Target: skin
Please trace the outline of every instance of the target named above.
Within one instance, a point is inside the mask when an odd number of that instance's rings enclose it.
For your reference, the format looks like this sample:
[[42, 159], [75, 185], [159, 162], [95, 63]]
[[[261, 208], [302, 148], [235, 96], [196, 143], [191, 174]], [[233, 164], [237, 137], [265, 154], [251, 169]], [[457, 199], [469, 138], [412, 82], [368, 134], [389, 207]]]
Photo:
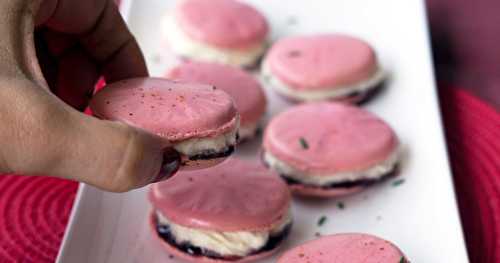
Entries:
[[0, 173], [13, 173], [31, 175], [47, 175], [81, 181], [108, 191], [123, 192], [167, 178], [177, 170], [179, 163], [179, 156], [166, 141], [156, 136], [120, 123], [101, 120], [80, 113], [87, 105], [98, 77], [102, 74], [108, 83], [123, 79], [148, 75], [141, 51], [119, 14], [116, 6], [109, 0], [0, 0], [0, 96]]

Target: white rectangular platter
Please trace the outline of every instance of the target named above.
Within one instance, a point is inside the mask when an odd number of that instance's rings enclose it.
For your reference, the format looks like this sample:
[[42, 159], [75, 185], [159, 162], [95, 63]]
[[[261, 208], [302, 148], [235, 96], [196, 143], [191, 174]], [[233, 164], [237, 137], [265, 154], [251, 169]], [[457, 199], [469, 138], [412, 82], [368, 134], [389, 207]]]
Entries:
[[[419, 0], [381, 0], [377, 1], [357, 0], [318, 0], [314, 1], [296, 0], [281, 1], [275, 0], [251, 0], [250, 3], [265, 13], [272, 25], [272, 40], [291, 34], [323, 32], [344, 32], [364, 38], [375, 46], [382, 64], [392, 74], [387, 88], [364, 107], [382, 117], [394, 127], [403, 144], [404, 158], [400, 176], [406, 181], [397, 187], [393, 180], [374, 187], [358, 195], [340, 199], [314, 202], [294, 200], [295, 225], [291, 235], [282, 250], [314, 238], [315, 233], [366, 232], [381, 236], [398, 244], [413, 262], [445, 262], [464, 263], [468, 261], [454, 194], [453, 185], [447, 158], [433, 73], [424, 3]], [[124, 194], [105, 193], [85, 185], [81, 185], [59, 257], [58, 262], [78, 263], [137, 262], [176, 262], [153, 240], [147, 224], [147, 214], [150, 208], [146, 198], [147, 188]], [[129, 24], [144, 51], [152, 75], [161, 77], [171, 60], [165, 53], [159, 22], [161, 17], [172, 7], [174, 0], [124, 0], [124, 10]], [[290, 105], [268, 91], [270, 106], [268, 118]], [[240, 147], [237, 154], [245, 158], [254, 158], [261, 142], [257, 141]], [[324, 225], [318, 226], [317, 222], [322, 215], [328, 218]], [[261, 262], [275, 262], [276, 257]]]

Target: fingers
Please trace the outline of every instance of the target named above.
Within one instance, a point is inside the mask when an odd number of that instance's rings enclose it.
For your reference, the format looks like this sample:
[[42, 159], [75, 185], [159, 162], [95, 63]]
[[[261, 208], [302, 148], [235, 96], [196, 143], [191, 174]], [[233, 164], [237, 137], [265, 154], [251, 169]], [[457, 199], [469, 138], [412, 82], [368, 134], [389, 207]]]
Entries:
[[[46, 5], [43, 2], [38, 15], [38, 22], [46, 24], [49, 29], [65, 33], [77, 35], [82, 46], [93, 60], [97, 62], [108, 82], [129, 78], [147, 76], [148, 74], [142, 53], [136, 41], [128, 29], [118, 10], [117, 6], [110, 0], [89, 0], [85, 1], [63, 0], [44, 0], [48, 2], [58, 1], [56, 9], [52, 3]], [[48, 16], [47, 13], [53, 13]]]
[[83, 46], [94, 59], [103, 66], [103, 72], [107, 81], [110, 82], [128, 78], [148, 76], [148, 74], [142, 53], [135, 39], [129, 31], [115, 4], [110, 1], [108, 1], [99, 20], [93, 30], [81, 38], [81, 42]]
[[68, 52], [58, 60], [58, 74], [57, 81], [53, 90], [54, 93], [65, 102], [79, 111], [83, 111], [87, 106], [93, 94], [94, 86], [100, 75], [94, 63], [79, 49], [75, 49]]
[[81, 181], [109, 191], [122, 192], [137, 188], [169, 177], [178, 169], [180, 162], [179, 154], [174, 151], [167, 142], [156, 136], [121, 123], [99, 120], [85, 115], [73, 110], [46, 91], [36, 86], [31, 81], [12, 79], [0, 79], [0, 122], [9, 124], [0, 129], [0, 172], [7, 171], [31, 175], [49, 175]]

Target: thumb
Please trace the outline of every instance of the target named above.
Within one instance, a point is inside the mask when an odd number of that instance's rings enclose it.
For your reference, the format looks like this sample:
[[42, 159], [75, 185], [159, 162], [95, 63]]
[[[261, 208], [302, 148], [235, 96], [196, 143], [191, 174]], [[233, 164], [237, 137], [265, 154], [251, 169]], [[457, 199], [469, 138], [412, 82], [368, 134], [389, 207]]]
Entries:
[[121, 123], [101, 120], [83, 114], [73, 109], [59, 100], [55, 96], [28, 80], [0, 78], [0, 117], [0, 122], [5, 124], [0, 130], [0, 172], [11, 172], [30, 175], [48, 175], [75, 180], [87, 183], [108, 191], [121, 192], [144, 186], [150, 183], [168, 178], [177, 171], [180, 161], [179, 154], [171, 148], [167, 141], [157, 136]]
[[62, 151], [73, 158], [66, 158], [52, 171], [54, 175], [65, 176], [75, 180], [82, 181], [106, 190], [116, 192], [123, 192], [140, 187], [169, 178], [178, 170], [180, 163], [180, 155], [170, 147], [169, 143], [157, 136], [121, 123], [108, 121], [100, 120], [77, 113], [74, 122], [76, 133], [67, 135], [74, 141], [74, 148]]

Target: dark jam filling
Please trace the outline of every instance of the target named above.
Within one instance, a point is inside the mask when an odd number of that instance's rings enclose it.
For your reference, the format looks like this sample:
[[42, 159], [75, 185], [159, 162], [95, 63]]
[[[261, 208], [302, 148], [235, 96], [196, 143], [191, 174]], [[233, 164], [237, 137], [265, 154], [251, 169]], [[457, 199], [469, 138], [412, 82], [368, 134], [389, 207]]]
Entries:
[[189, 156], [189, 160], [195, 161], [198, 160], [206, 160], [220, 158], [227, 157], [231, 155], [234, 151], [235, 149], [234, 145], [233, 145], [225, 147], [222, 151], [207, 150], [195, 155]]
[[345, 97], [349, 99], [354, 99], [356, 104], [362, 104], [368, 101], [372, 98], [374, 97], [384, 89], [385, 85], [385, 80], [380, 83], [379, 83], [374, 87], [364, 91], [355, 91], [350, 93]]
[[[230, 261], [235, 261], [243, 258], [239, 256], [227, 256], [221, 255], [216, 252], [196, 246], [195, 246], [188, 242], [184, 242], [180, 244], [177, 243], [168, 225], [161, 225], [156, 221], [156, 229], [159, 236], [166, 242], [172, 246], [183, 252], [195, 257], [205, 257], [215, 259]], [[252, 252], [245, 256], [249, 256], [273, 250], [281, 244], [284, 239], [288, 236], [291, 230], [292, 224], [290, 223], [284, 228], [282, 232], [274, 236], [270, 236], [267, 243], [263, 247], [256, 251]]]
[[398, 170], [398, 165], [395, 165], [392, 170], [378, 178], [368, 179], [363, 179], [352, 181], [348, 181], [333, 183], [326, 185], [320, 186], [309, 184], [303, 183], [298, 180], [289, 177], [285, 175], [280, 176], [290, 185], [303, 185], [309, 187], [324, 189], [346, 188], [361, 187], [367, 187], [384, 181], [392, 177], [396, 176]]

